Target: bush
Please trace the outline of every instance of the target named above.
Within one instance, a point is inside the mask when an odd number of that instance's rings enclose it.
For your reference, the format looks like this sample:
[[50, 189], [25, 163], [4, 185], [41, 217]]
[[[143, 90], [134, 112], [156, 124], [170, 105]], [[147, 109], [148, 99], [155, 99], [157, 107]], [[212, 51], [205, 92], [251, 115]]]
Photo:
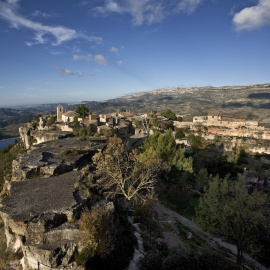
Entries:
[[12, 179], [11, 178], [12, 170], [12, 161], [17, 158], [18, 155], [24, 153], [25, 151], [22, 141], [18, 143], [14, 143], [13, 145], [10, 145], [0, 151], [0, 161], [1, 159], [0, 166], [0, 191], [2, 190], [5, 179], [8, 180]]
[[78, 154], [77, 150], [66, 150], [60, 153], [61, 158], [62, 157], [73, 157], [77, 155], [78, 155]]
[[176, 132], [175, 137], [175, 139], [181, 139], [185, 137], [185, 135], [182, 129], [178, 129]]
[[56, 122], [57, 118], [57, 116], [55, 115], [51, 115], [46, 122], [46, 124], [45, 125], [49, 127], [50, 126]]
[[95, 253], [95, 250], [87, 247], [83, 248], [80, 252], [75, 253], [75, 254], [74, 258], [77, 264], [77, 265], [86, 266], [87, 262], [93, 257], [94, 257]]
[[36, 122], [39, 122], [39, 118], [41, 117], [41, 114], [37, 114], [34, 118], [33, 120]]
[[79, 229], [83, 232], [83, 236], [82, 241], [87, 249], [91, 251], [91, 255], [95, 253], [99, 256], [103, 258], [110, 254], [111, 250], [112, 226], [111, 222], [112, 220], [112, 213], [104, 206], [97, 205], [95, 208], [90, 211], [83, 212], [79, 221]]
[[146, 255], [145, 257], [140, 260], [139, 259], [138, 266], [138, 270], [161, 270], [162, 268], [162, 259], [161, 255], [157, 252], [151, 251], [149, 251]]
[[153, 207], [153, 203], [151, 201], [147, 201], [147, 202], [140, 204], [135, 205], [133, 215], [135, 224], [136, 223], [140, 223], [144, 224], [147, 223], [147, 222], [151, 216]]

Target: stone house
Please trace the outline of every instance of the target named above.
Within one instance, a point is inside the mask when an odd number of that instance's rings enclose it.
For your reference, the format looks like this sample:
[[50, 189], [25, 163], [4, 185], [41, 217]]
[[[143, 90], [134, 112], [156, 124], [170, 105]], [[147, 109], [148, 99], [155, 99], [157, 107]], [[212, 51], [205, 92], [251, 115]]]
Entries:
[[222, 112], [209, 112], [206, 123], [207, 126], [215, 126], [229, 128], [235, 129], [244, 127], [247, 128], [254, 128], [258, 126], [258, 122], [254, 121], [247, 121], [244, 119], [240, 119], [224, 117], [223, 116], [221, 113]]
[[74, 122], [74, 118], [77, 116], [79, 116], [79, 114], [73, 111], [66, 111], [68, 112], [64, 112], [62, 115], [62, 122], [66, 123], [70, 122]]
[[124, 123], [120, 123], [120, 124], [115, 126], [114, 129], [115, 130], [117, 135], [121, 138], [126, 138], [128, 136], [129, 132], [129, 127], [125, 124]]
[[74, 111], [66, 111], [65, 113], [64, 108], [60, 103], [57, 107], [57, 122], [61, 122], [68, 123], [73, 122], [75, 117], [78, 116], [80, 115]]

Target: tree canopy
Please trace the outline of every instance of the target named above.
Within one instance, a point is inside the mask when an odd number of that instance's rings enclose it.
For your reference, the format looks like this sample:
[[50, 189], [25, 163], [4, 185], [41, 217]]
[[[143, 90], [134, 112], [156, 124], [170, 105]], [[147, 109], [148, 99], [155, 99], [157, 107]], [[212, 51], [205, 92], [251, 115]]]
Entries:
[[224, 237], [236, 245], [238, 250], [237, 259], [238, 264], [241, 264], [242, 260], [242, 254], [244, 250], [250, 250], [256, 248], [256, 241], [265, 228], [266, 224], [265, 208], [267, 199], [266, 195], [260, 193], [256, 190], [250, 194], [243, 183], [240, 181], [229, 181], [226, 179], [222, 180], [218, 177], [215, 177], [212, 182], [209, 183], [209, 188], [200, 200], [196, 215], [196, 219], [199, 226], [211, 233]]
[[92, 114], [91, 111], [82, 104], [82, 105], [76, 108], [75, 112], [79, 114], [79, 116], [83, 118], [88, 115], [91, 115]]
[[142, 148], [145, 152], [149, 151], [153, 151], [153, 150], [160, 154], [161, 158], [166, 162], [172, 166], [174, 166], [179, 170], [181, 170], [186, 171], [191, 173], [193, 172], [193, 168], [192, 167], [193, 161], [192, 157], [185, 158], [185, 149], [178, 145], [176, 145], [174, 137], [172, 135], [172, 130], [167, 130], [164, 135], [159, 132], [155, 132], [155, 133], [147, 138], [142, 146]]
[[125, 148], [125, 146], [120, 138], [114, 137], [109, 138], [109, 142], [104, 152], [97, 153], [93, 158], [93, 161], [96, 166], [96, 173], [101, 177], [97, 180], [97, 184], [104, 193], [105, 197], [108, 198], [115, 199], [121, 197], [128, 201], [138, 199], [143, 201], [149, 196], [153, 195], [155, 191], [155, 186], [158, 174], [162, 167], [166, 167], [163, 163], [158, 153], [153, 150], [141, 155], [136, 149], [129, 153]]
[[165, 111], [161, 112], [161, 115], [167, 118], [169, 118], [173, 120], [176, 120], [177, 118], [175, 113], [170, 109], [166, 109]]

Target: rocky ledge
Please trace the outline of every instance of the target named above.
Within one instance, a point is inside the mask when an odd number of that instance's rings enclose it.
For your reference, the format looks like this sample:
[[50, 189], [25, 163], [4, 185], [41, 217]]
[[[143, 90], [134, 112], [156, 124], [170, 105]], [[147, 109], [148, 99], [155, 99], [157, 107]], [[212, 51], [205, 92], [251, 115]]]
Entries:
[[24, 269], [58, 269], [59, 266], [66, 269], [74, 269], [74, 265], [73, 261], [76, 250], [80, 249], [80, 242], [81, 234], [75, 221], [82, 208], [91, 198], [91, 194], [86, 190], [75, 190], [75, 184], [82, 180], [79, 172], [71, 172], [54, 177], [48, 178], [31, 179], [20, 181], [13, 181], [11, 185], [10, 196], [3, 199], [1, 203], [0, 214], [4, 222], [8, 249], [17, 252], [22, 252], [23, 256], [21, 263]]
[[[80, 170], [87, 165], [91, 165], [92, 156], [99, 151], [105, 146], [105, 140], [101, 138], [90, 138], [83, 140], [73, 137], [69, 137], [32, 145], [28, 151], [13, 161], [12, 168], [12, 182], [5, 182], [5, 187], [2, 195], [7, 196], [1, 201], [0, 208], [0, 216], [4, 223], [7, 246], [8, 250], [23, 254], [20, 262], [23, 268], [28, 270], [33, 269], [45, 270], [50, 269], [79, 269], [74, 260], [75, 253], [82, 249], [81, 239], [83, 234], [79, 231], [77, 220], [80, 216], [83, 208], [93, 206], [92, 195], [88, 188], [89, 184], [87, 179], [82, 176]], [[113, 205], [108, 204], [108, 211], [113, 211]]]
[[92, 156], [100, 149], [104, 148], [104, 139], [96, 138], [84, 140], [80, 140], [74, 137], [72, 138], [68, 138], [51, 141], [32, 146], [28, 152], [14, 160], [12, 166], [13, 171], [12, 174], [12, 180], [17, 180], [34, 178], [39, 177], [48, 177], [65, 173], [73, 170], [82, 168], [86, 163], [90, 161]]

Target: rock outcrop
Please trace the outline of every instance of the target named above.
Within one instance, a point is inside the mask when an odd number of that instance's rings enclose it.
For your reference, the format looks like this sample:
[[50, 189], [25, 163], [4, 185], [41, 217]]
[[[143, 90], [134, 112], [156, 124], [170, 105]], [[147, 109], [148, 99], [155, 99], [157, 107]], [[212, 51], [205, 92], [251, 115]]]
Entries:
[[[8, 249], [16, 252], [20, 252], [24, 255], [20, 262], [24, 269], [38, 269], [42, 270], [53, 269], [76, 269], [76, 264], [74, 260], [75, 253], [82, 248], [81, 240], [82, 234], [79, 230], [77, 220], [83, 208], [91, 204], [92, 196], [88, 189], [77, 190], [78, 186], [88, 185], [79, 172], [75, 171], [49, 178], [40, 178], [17, 181], [12, 181], [10, 195], [1, 201], [0, 215], [4, 223]], [[113, 204], [102, 200], [101, 204], [106, 205], [106, 209], [111, 212], [114, 211]]]
[[48, 130], [43, 129], [39, 130], [39, 125], [37, 128], [37, 124], [33, 122], [29, 123], [26, 123], [22, 125], [19, 129], [19, 131], [20, 137], [24, 144], [26, 149], [31, 149], [29, 148], [33, 145], [39, 144], [43, 142], [51, 141], [63, 138], [71, 137], [74, 136], [72, 132], [61, 131], [61, 128], [56, 125], [50, 128], [46, 127], [47, 129]]
[[[81, 140], [75, 137], [63, 136], [63, 132], [37, 131], [29, 122], [20, 129], [21, 137], [28, 151], [13, 161], [12, 176], [12, 181], [6, 185], [6, 196], [0, 203], [0, 216], [4, 223], [8, 249], [12, 251], [22, 253], [21, 264], [24, 270], [37, 269], [43, 270], [52, 269], [79, 269], [74, 260], [74, 254], [82, 249], [81, 240], [82, 234], [79, 230], [77, 221], [83, 209], [92, 205], [92, 195], [88, 187], [88, 180], [82, 177], [80, 170], [87, 165], [91, 165], [91, 157], [105, 146], [104, 139], [96, 138]], [[33, 138], [38, 135], [49, 141], [33, 145]]]
[[75, 190], [74, 185], [81, 180], [80, 172], [69, 172], [69, 173], [50, 178], [31, 179], [19, 181], [13, 181], [11, 185], [10, 195], [2, 200], [1, 205], [0, 213], [5, 225], [5, 231], [7, 239], [7, 246], [10, 250], [23, 253], [22, 265], [27, 269], [59, 269], [56, 267], [69, 267], [72, 261], [75, 251], [80, 248], [79, 240], [81, 236], [76, 222], [72, 222], [81, 210], [81, 208], [91, 197], [89, 192], [86, 196], [80, 197], [79, 191], [74, 197]]
[[100, 149], [104, 148], [104, 139], [96, 139], [80, 140], [74, 137], [72, 138], [61, 139], [39, 144], [31, 147], [26, 154], [23, 155], [14, 160], [12, 168], [13, 169], [12, 180], [18, 180], [39, 177], [39, 176], [48, 177], [61, 174], [76, 169], [80, 169], [86, 163], [90, 161], [92, 156]]

